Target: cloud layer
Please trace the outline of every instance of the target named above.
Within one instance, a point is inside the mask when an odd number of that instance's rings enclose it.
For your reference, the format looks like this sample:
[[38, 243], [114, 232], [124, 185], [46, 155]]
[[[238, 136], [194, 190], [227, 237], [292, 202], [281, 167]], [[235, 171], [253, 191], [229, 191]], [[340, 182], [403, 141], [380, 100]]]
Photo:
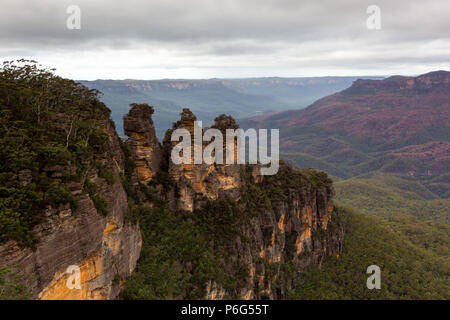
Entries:
[[[0, 15], [0, 56], [2, 60], [23, 57], [34, 58], [45, 64], [56, 67], [61, 75], [79, 79], [114, 78], [138, 78], [142, 79], [271, 76], [360, 75], [418, 74], [438, 69], [450, 69], [450, 2], [445, 0], [378, 1], [350, 0], [339, 1], [259, 0], [183, 0], [138, 1], [84, 0], [75, 1], [57, 0], [3, 0]], [[367, 14], [366, 9], [371, 3], [381, 8], [381, 30], [369, 30], [366, 26]], [[71, 5], [78, 5], [81, 10], [81, 30], [70, 30], [66, 28], [67, 8]]]

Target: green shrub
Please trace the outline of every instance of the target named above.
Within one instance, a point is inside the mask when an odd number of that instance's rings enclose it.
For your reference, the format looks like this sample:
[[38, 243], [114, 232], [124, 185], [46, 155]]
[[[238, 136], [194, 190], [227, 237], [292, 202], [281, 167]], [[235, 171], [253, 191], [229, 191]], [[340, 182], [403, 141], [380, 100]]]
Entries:
[[25, 289], [21, 283], [22, 277], [20, 274], [14, 273], [10, 268], [6, 267], [0, 267], [0, 300], [26, 300], [31, 299], [30, 295], [25, 291]]
[[108, 204], [107, 200], [103, 197], [99, 195], [94, 195], [90, 196], [98, 213], [104, 216], [107, 216], [108, 212]]
[[[223, 252], [232, 248], [222, 248], [227, 244], [225, 239], [233, 241], [235, 237], [240, 235], [237, 226], [238, 216], [232, 212], [235, 204], [225, 201], [211, 201], [204, 210], [197, 211], [193, 214], [175, 213], [167, 209], [165, 205], [157, 206], [150, 208], [146, 206], [135, 206], [133, 213], [138, 216], [143, 242], [141, 254], [136, 270], [126, 284], [122, 295], [123, 299], [176, 299], [180, 298], [193, 299], [202, 299], [205, 295], [205, 284], [212, 279], [225, 288], [233, 298], [237, 297], [248, 275], [248, 269], [246, 265], [237, 263], [232, 266], [232, 273], [225, 272], [221, 263], [224, 256]], [[227, 230], [226, 222], [232, 222], [231, 229]], [[210, 245], [212, 240], [215, 245]]]
[[77, 204], [76, 200], [64, 184], [57, 180], [51, 182], [49, 187], [45, 193], [45, 201], [49, 204], [53, 206], [57, 206], [60, 204], [64, 204], [69, 203], [72, 209], [75, 209]]
[[104, 167], [100, 165], [98, 167], [98, 176], [106, 180], [109, 185], [111, 185], [115, 183], [114, 175], [111, 171]]

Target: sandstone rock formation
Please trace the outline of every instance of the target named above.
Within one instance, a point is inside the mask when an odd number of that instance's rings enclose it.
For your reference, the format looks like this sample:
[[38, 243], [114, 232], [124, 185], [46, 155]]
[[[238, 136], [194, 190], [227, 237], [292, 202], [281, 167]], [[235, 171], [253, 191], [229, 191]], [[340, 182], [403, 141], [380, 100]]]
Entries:
[[[260, 187], [267, 190], [275, 190], [272, 186], [277, 185], [285, 192], [284, 196], [280, 197], [274, 195], [270, 197], [271, 205], [260, 211], [258, 215], [252, 219], [249, 228], [245, 231], [252, 245], [243, 244], [241, 250], [247, 253], [244, 258], [250, 269], [250, 278], [241, 296], [247, 299], [259, 299], [263, 298], [280, 299], [286, 297], [286, 293], [297, 277], [301, 277], [301, 273], [309, 266], [314, 264], [320, 265], [325, 257], [329, 255], [339, 256], [342, 250], [344, 231], [342, 223], [333, 211], [333, 203], [334, 191], [329, 180], [319, 186], [307, 180], [301, 182], [301, 186], [295, 182], [304, 178], [302, 174], [293, 170], [288, 164], [282, 162], [278, 176], [264, 177]], [[292, 279], [275, 289], [271, 286], [281, 276], [283, 268], [287, 265], [292, 266], [295, 271]], [[290, 179], [295, 180], [294, 183], [286, 181]]]
[[[169, 160], [169, 174], [175, 182], [178, 191], [177, 208], [186, 211], [192, 212], [195, 208], [199, 208], [205, 200], [216, 200], [220, 198], [232, 199], [236, 202], [239, 198], [239, 190], [241, 183], [240, 171], [243, 169], [242, 165], [232, 164], [194, 164], [194, 143], [192, 140], [191, 147], [191, 164], [175, 164]], [[191, 138], [194, 139], [194, 123], [196, 119], [195, 115], [188, 109], [184, 109], [181, 115], [181, 120], [175, 124], [170, 132], [173, 130], [182, 128], [190, 132]], [[178, 142], [170, 142], [167, 136], [165, 143], [165, 148], [170, 156], [171, 148]], [[220, 126], [220, 122], [216, 120], [215, 126]], [[199, 131], [203, 128], [195, 128]]]
[[[108, 182], [98, 174], [99, 168], [93, 167], [87, 170], [84, 182], [68, 182], [69, 190], [78, 197], [77, 207], [73, 211], [68, 204], [57, 208], [48, 207], [43, 221], [33, 229], [39, 241], [35, 249], [20, 247], [14, 240], [0, 245], [0, 264], [11, 267], [23, 274], [27, 289], [35, 299], [111, 299], [117, 297], [122, 284], [134, 269], [141, 250], [142, 241], [138, 224], [128, 223], [126, 217], [128, 210], [127, 196], [122, 186], [119, 176], [124, 170], [124, 156], [120, 147], [120, 141], [111, 119], [105, 119], [104, 131], [108, 134], [108, 139], [94, 157], [100, 167], [111, 172], [113, 181]], [[88, 179], [97, 186], [96, 195], [106, 199], [108, 213], [105, 217], [97, 211], [92, 198], [85, 190], [85, 184]], [[80, 267], [81, 289], [69, 289], [66, 282], [73, 273], [65, 273], [70, 266]], [[66, 168], [51, 168], [54, 174], [61, 174]]]
[[[288, 163], [282, 162], [278, 175], [265, 177], [259, 175], [259, 165], [218, 164], [175, 164], [168, 158], [169, 164], [168, 170], [177, 191], [177, 204], [174, 209], [195, 213], [195, 209], [201, 208], [209, 201], [224, 199], [238, 203], [251, 217], [249, 224], [242, 223], [242, 235], [233, 242], [234, 250], [222, 265], [224, 269], [232, 270], [235, 263], [247, 265], [250, 275], [240, 294], [240, 298], [251, 299], [268, 298], [272, 299], [285, 297], [287, 287], [273, 289], [271, 284], [279, 277], [283, 265], [289, 264], [293, 266], [298, 276], [309, 265], [320, 264], [327, 255], [339, 256], [342, 250], [344, 230], [338, 218], [333, 215], [333, 201], [334, 191], [331, 182], [324, 173], [309, 171], [303, 174], [295, 170]], [[194, 122], [197, 118], [188, 109], [184, 109], [180, 119], [166, 135], [164, 146], [168, 155], [176, 142], [170, 142], [170, 135], [173, 129], [184, 128], [194, 136]], [[256, 197], [251, 190], [252, 185], [269, 192], [271, 204], [257, 210], [249, 207]], [[211, 299], [223, 298], [227, 296], [227, 292], [213, 281], [207, 284], [206, 298]], [[225, 116], [219, 116], [212, 127], [221, 129], [237, 127], [233, 119]], [[276, 196], [277, 191], [281, 192], [281, 197]], [[267, 268], [275, 269], [268, 273]], [[194, 152], [192, 143], [192, 158]], [[250, 241], [244, 241], [245, 237]]]
[[[18, 268], [23, 272], [29, 290], [35, 299], [112, 299], [118, 296], [122, 285], [134, 270], [140, 253], [142, 242], [138, 224], [129, 222], [127, 216], [130, 204], [121, 177], [130, 167], [126, 169], [127, 157], [134, 163], [135, 168], [131, 174], [131, 180], [138, 202], [142, 205], [151, 207], [165, 201], [170, 209], [180, 214], [195, 215], [196, 211], [215, 201], [228, 201], [235, 204], [242, 215], [242, 221], [238, 227], [239, 231], [226, 245], [227, 250], [219, 256], [221, 268], [233, 275], [239, 273], [235, 266], [244, 266], [246, 276], [237, 294], [240, 299], [283, 299], [295, 281], [309, 265], [320, 264], [327, 255], [339, 256], [342, 249], [344, 229], [333, 209], [333, 186], [326, 174], [312, 170], [298, 171], [282, 161], [278, 175], [260, 177], [258, 165], [217, 164], [176, 164], [171, 161], [170, 154], [175, 142], [170, 141], [170, 134], [176, 128], [184, 128], [193, 134], [195, 117], [187, 108], [183, 110], [180, 120], [168, 131], [162, 148], [157, 140], [152, 119], [153, 108], [147, 105], [134, 104], [124, 120], [125, 133], [130, 137], [125, 143], [130, 154], [122, 152], [120, 140], [110, 119], [105, 119], [105, 131], [108, 135], [108, 140], [94, 156], [96, 165], [86, 171], [86, 176], [79, 182], [68, 182], [68, 188], [78, 199], [78, 207], [73, 211], [69, 205], [47, 209], [44, 221], [34, 228], [39, 241], [35, 250], [20, 247], [13, 240], [0, 246], [0, 264]], [[220, 299], [232, 297], [231, 293], [214, 279], [210, 279], [205, 285], [205, 299]], [[69, 289], [67, 285], [70, 275], [66, 270], [71, 265], [77, 265], [81, 271], [81, 290]], [[213, 127], [221, 130], [238, 127], [233, 119], [224, 115], [217, 117]], [[96, 195], [105, 198], [108, 205], [106, 216], [100, 215], [94, 202]], [[67, 167], [48, 168], [49, 174], [60, 175]], [[85, 190], [89, 180], [97, 186], [95, 194]], [[159, 178], [164, 175], [170, 178], [171, 184], [163, 187]], [[145, 195], [142, 188], [157, 192], [151, 197]], [[288, 279], [284, 276], [286, 267], [292, 271]], [[21, 175], [24, 184], [28, 182], [27, 173]], [[106, 178], [102, 171], [108, 170], [112, 177]]]
[[126, 143], [134, 158], [139, 182], [144, 183], [148, 183], [151, 179], [159, 170], [161, 163], [161, 159], [162, 155], [160, 146], [155, 134], [155, 130], [151, 116], [154, 112], [153, 108], [145, 104], [132, 104], [129, 112], [124, 118], [124, 129], [125, 133], [129, 138]]

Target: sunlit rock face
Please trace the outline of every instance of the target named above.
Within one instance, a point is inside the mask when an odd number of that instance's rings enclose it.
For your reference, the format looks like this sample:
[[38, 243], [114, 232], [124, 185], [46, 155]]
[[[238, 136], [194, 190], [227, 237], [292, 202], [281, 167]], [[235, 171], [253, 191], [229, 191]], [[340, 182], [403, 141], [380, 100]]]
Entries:
[[[344, 232], [343, 225], [333, 213], [333, 202], [334, 192], [331, 181], [319, 186], [313, 184], [308, 181], [303, 182], [301, 188], [297, 185], [290, 185], [284, 181], [285, 177], [292, 175], [300, 176], [298, 170], [296, 173], [287, 163], [281, 163], [279, 176], [266, 177], [261, 181], [255, 180], [251, 181], [260, 185], [264, 189], [277, 182], [285, 193], [281, 198], [272, 197], [270, 205], [260, 211], [243, 231], [250, 241], [244, 242], [238, 242], [238, 256], [248, 267], [250, 276], [247, 280], [247, 284], [241, 293], [241, 298], [248, 299], [285, 299], [287, 292], [293, 284], [295, 278], [300, 276], [308, 266], [321, 264], [326, 256], [339, 256], [342, 251]], [[294, 278], [283, 285], [273, 288], [273, 283], [283, 276], [283, 268], [288, 264], [294, 269]], [[247, 179], [244, 183], [249, 183]]]
[[[131, 274], [139, 257], [142, 243], [139, 225], [128, 223], [126, 217], [128, 210], [127, 196], [120, 181], [119, 174], [124, 172], [124, 156], [120, 147], [120, 141], [113, 124], [109, 119], [105, 119], [104, 131], [108, 134], [108, 139], [95, 156], [98, 164], [112, 174], [113, 182], [108, 182], [98, 174], [98, 168], [93, 167], [86, 172], [86, 177], [98, 186], [96, 195], [103, 197], [107, 203], [108, 214], [104, 216], [97, 211], [91, 197], [84, 189], [83, 182], [69, 182], [67, 185], [72, 194], [78, 197], [77, 207], [73, 211], [68, 204], [57, 208], [48, 207], [45, 211], [43, 221], [33, 229], [39, 240], [35, 250], [20, 247], [15, 241], [10, 241], [0, 246], [0, 265], [10, 266], [23, 274], [27, 289], [34, 299], [110, 299], [117, 297], [124, 282]], [[71, 288], [66, 283], [71, 274], [65, 273], [70, 266], [80, 267], [81, 289]], [[56, 170], [66, 170], [62, 168], [49, 168], [55, 175]]]

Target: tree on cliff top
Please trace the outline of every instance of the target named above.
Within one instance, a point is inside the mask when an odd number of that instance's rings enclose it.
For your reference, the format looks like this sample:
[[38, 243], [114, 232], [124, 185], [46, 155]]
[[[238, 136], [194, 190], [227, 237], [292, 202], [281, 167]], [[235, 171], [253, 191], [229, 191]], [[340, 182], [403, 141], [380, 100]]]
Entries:
[[45, 208], [58, 206], [62, 204], [69, 204], [74, 208], [77, 202], [65, 185], [67, 181], [80, 179], [96, 149], [106, 141], [107, 137], [102, 122], [109, 117], [110, 110], [98, 98], [99, 91], [89, 89], [71, 80], [54, 75], [54, 70], [41, 67], [36, 61], [20, 60], [14, 62], [6, 61], [0, 69], [0, 225], [0, 243], [10, 240], [15, 240], [24, 245], [32, 246], [37, 242], [31, 228], [39, 222]]

